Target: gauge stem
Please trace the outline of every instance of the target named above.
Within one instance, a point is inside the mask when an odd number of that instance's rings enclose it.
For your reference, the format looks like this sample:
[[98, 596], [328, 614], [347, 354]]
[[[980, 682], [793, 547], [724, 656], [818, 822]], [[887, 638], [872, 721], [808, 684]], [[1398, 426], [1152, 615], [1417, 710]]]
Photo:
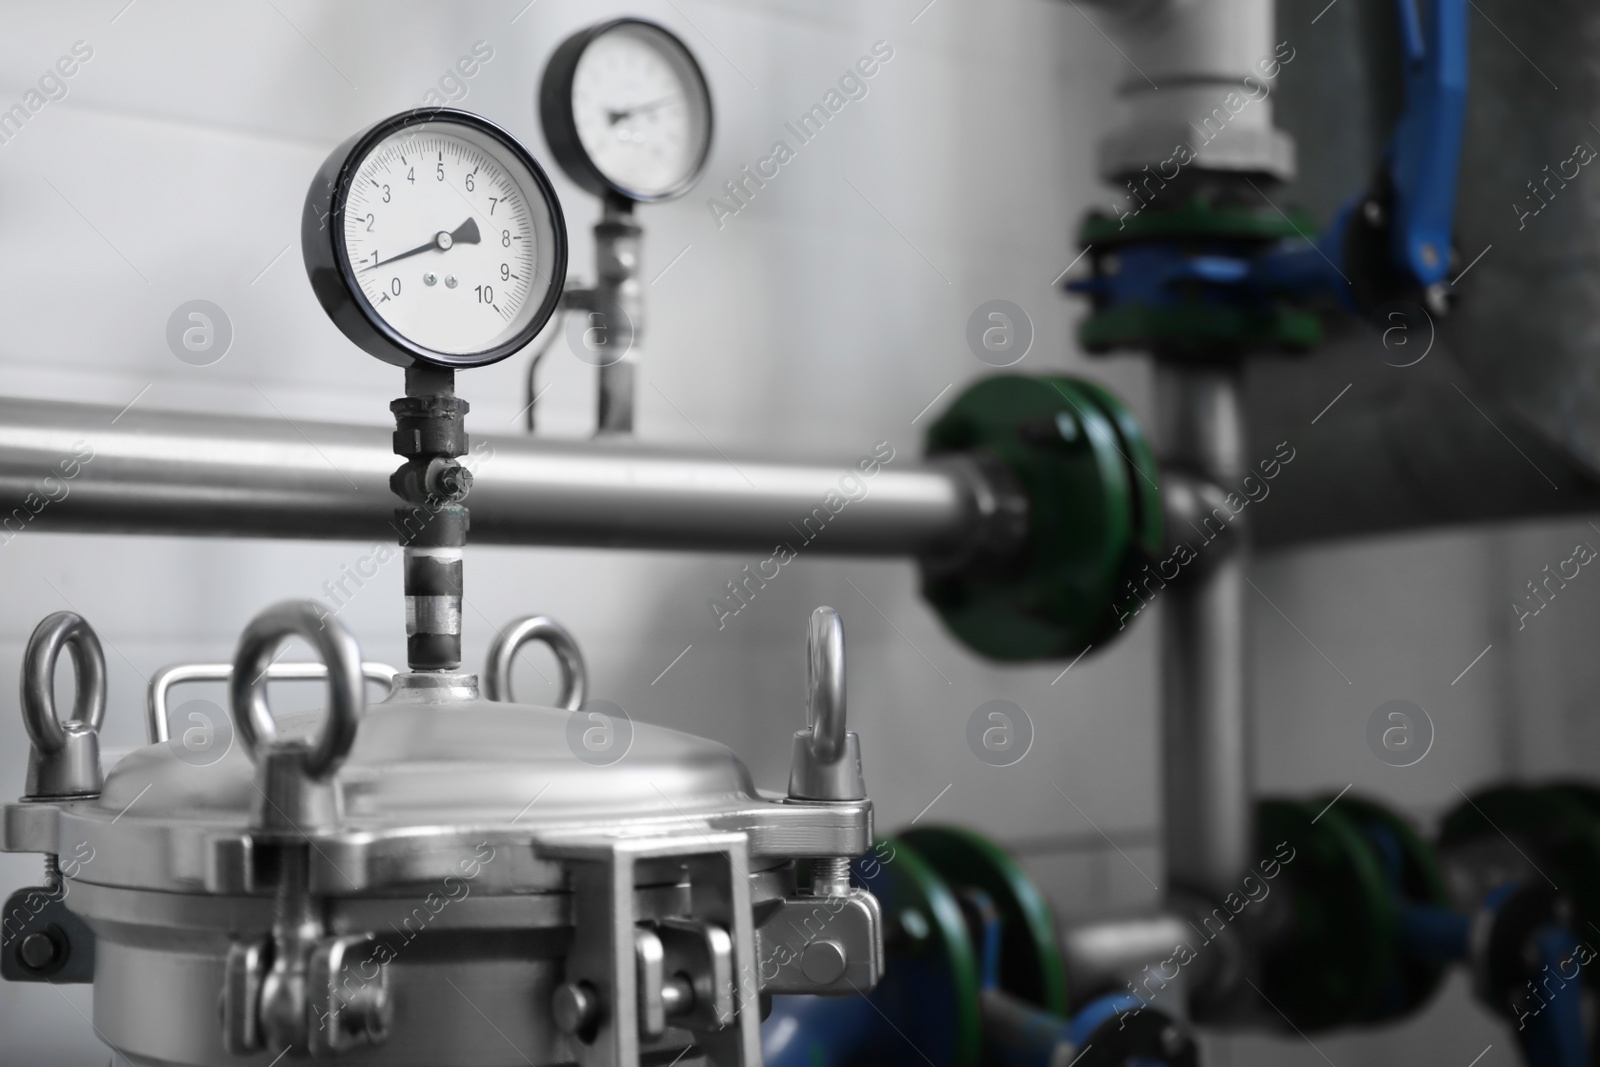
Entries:
[[622, 356], [599, 367], [597, 436], [631, 436], [633, 432], [638, 357], [636, 349], [643, 315], [642, 288], [639, 281], [641, 230], [633, 215], [633, 201], [610, 195], [605, 199], [603, 216], [594, 228], [597, 278], [590, 321], [608, 331], [610, 342], [622, 349]]
[[463, 422], [470, 405], [455, 395], [453, 370], [416, 364], [406, 370], [406, 396], [391, 403], [397, 424], [393, 450], [406, 461], [391, 477], [391, 488], [404, 504], [396, 510], [394, 524], [404, 551], [408, 663], [413, 671], [456, 671], [461, 661], [462, 552], [469, 523], [464, 500], [471, 485], [471, 474], [454, 460], [467, 452], [468, 442]]

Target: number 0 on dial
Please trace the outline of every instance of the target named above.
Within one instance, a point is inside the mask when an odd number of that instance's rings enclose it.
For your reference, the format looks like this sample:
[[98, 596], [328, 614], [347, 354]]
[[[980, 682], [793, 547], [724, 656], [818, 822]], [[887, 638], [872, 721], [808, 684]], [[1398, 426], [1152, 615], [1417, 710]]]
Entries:
[[480, 117], [451, 109], [428, 108], [407, 112], [381, 122], [346, 141], [327, 159], [309, 191], [302, 229], [303, 254], [313, 288], [326, 312], [348, 337], [371, 355], [403, 367], [421, 363], [444, 367], [479, 367], [507, 357], [531, 342], [558, 305], [565, 278], [567, 251], [564, 218], [547, 177], [533, 157], [509, 134]]

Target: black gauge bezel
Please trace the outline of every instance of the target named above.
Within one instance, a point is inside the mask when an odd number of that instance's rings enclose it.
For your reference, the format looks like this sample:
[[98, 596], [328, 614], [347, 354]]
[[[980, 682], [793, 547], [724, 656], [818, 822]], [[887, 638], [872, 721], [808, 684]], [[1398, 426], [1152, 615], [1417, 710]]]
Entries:
[[[552, 184], [541, 165], [513, 135], [483, 117], [456, 108], [418, 108], [389, 117], [361, 131], [338, 146], [324, 162], [308, 191], [302, 223], [302, 250], [308, 277], [320, 304], [339, 329], [361, 349], [383, 361], [402, 367], [424, 364], [442, 368], [466, 368], [486, 366], [507, 358], [528, 345], [543, 328], [559, 306], [566, 281], [568, 246], [564, 214]], [[471, 128], [491, 139], [526, 168], [537, 188], [527, 191], [544, 197], [554, 223], [552, 278], [554, 282], [529, 322], [513, 337], [481, 352], [460, 354], [438, 352], [409, 340], [384, 321], [360, 288], [350, 264], [342, 224], [350, 187], [360, 164], [378, 143], [402, 130], [430, 123], [454, 124]]]
[[[670, 29], [654, 21], [633, 17], [623, 17], [595, 24], [568, 37], [550, 57], [540, 85], [538, 108], [547, 144], [562, 170], [579, 186], [600, 197], [612, 196], [643, 203], [666, 201], [683, 195], [698, 182], [707, 164], [715, 131], [715, 114], [709, 86], [701, 66], [688, 46]], [[705, 104], [706, 135], [696, 163], [676, 186], [656, 194], [643, 194], [612, 181], [596, 167], [579, 138], [572, 109], [572, 83], [580, 60], [590, 44], [603, 35], [623, 25], [638, 25], [663, 35], [670, 44], [680, 50], [700, 88]]]

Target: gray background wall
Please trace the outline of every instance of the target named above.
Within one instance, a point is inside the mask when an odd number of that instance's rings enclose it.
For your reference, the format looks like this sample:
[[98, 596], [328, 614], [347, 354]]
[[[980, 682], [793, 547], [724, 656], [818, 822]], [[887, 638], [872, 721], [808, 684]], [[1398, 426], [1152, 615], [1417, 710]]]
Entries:
[[[1148, 370], [1140, 359], [1086, 360], [1072, 340], [1080, 310], [1050, 287], [1073, 257], [1075, 220], [1109, 196], [1094, 177], [1094, 144], [1117, 117], [1114, 89], [1131, 71], [1080, 10], [1044, 0], [820, 3], [799, 0], [482, 3], [107, 2], [0, 5], [0, 102], [9, 104], [79, 39], [94, 56], [0, 153], [0, 380], [11, 395], [303, 419], [384, 422], [400, 376], [351, 348], [316, 307], [299, 261], [298, 213], [311, 173], [334, 144], [368, 121], [413, 105], [479, 39], [495, 49], [462, 102], [544, 151], [531, 99], [548, 53], [573, 29], [614, 13], [644, 14], [675, 28], [701, 59], [717, 104], [717, 138], [702, 188], [678, 202], [646, 208], [649, 325], [638, 424], [646, 442], [851, 460], [887, 438], [903, 463], [918, 455], [924, 405], [986, 372], [963, 343], [966, 316], [982, 301], [1003, 296], [1029, 312], [1038, 336], [1021, 369], [1089, 374], [1148, 412]], [[920, 818], [971, 824], [1016, 847], [1066, 916], [1134, 909], [1158, 896], [1155, 612], [1120, 642], [1073, 666], [992, 667], [954, 644], [919, 599], [912, 565], [801, 558], [720, 632], [705, 602], [749, 560], [740, 556], [469, 548], [466, 654], [480, 663], [495, 624], [534, 610], [559, 616], [582, 640], [596, 691], [641, 718], [711, 735], [736, 748], [766, 787], [783, 785], [790, 732], [802, 723], [803, 625], [813, 605], [838, 606], [849, 631], [851, 713], [883, 830]], [[1521, 633], [1508, 606], [1517, 588], [1597, 531], [1568, 522], [1310, 548], [1260, 561], [1254, 626], [1259, 786], [1270, 793], [1334, 793], [1349, 783], [1428, 821], [1489, 779], [1592, 773], [1600, 740], [1588, 640], [1600, 618], [1600, 578], [1584, 577]], [[110, 662], [109, 746], [139, 744], [146, 677], [166, 662], [224, 658], [250, 615], [282, 596], [311, 596], [366, 550], [355, 544], [97, 538], [27, 532], [0, 548], [0, 692], [14, 692], [22, 643], [42, 615], [72, 607], [98, 627]], [[1460, 981], [1405, 1027], [1324, 1039], [1212, 1038], [1212, 1065], [1466, 1063], [1492, 1043], [1482, 1067], [1515, 1063], [1509, 1034], [1472, 1008]], [[0, 1062], [100, 1064], [86, 989], [0, 984]], [[895, 52], [870, 86], [741, 213], [718, 229], [705, 197], [755, 159], [879, 39]], [[1397, 771], [1370, 755], [1362, 733], [1372, 708], [1396, 696], [1418, 701], [1433, 715], [1438, 742], [1421, 765]], [[1022, 704], [1037, 727], [1033, 750], [1008, 770], [981, 764], [963, 742], [967, 715], [994, 697]], [[163, 341], [168, 313], [193, 297], [220, 303], [237, 331], [230, 354], [210, 368], [179, 363]], [[389, 566], [343, 612], [372, 659], [404, 659], [399, 569]], [[549, 436], [585, 436], [592, 422], [593, 373], [557, 344], [540, 413]], [[522, 359], [463, 376], [475, 432], [515, 432]], [[574, 280], [589, 277], [595, 202], [551, 168], [570, 223]], [[20, 794], [27, 743], [11, 701], [0, 715], [0, 796]], [[36, 880], [37, 857], [0, 856], [0, 890]], [[518, 683], [527, 700], [554, 696], [532, 669]], [[1317, 32], [1299, 12], [1279, 37]]]

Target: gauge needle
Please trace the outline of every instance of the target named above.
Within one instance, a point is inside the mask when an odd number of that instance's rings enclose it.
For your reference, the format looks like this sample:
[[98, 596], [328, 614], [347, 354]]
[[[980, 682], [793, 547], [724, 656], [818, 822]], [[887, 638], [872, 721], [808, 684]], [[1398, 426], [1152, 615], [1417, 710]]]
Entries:
[[470, 218], [452, 231], [440, 231], [426, 243], [367, 266], [361, 269], [369, 270], [434, 249], [444, 251], [459, 243], [470, 244], [480, 243], [480, 232], [475, 219]]
[[623, 109], [608, 109], [607, 112], [610, 124], [614, 125], [626, 118], [638, 113], [656, 109], [679, 98], [674, 94], [646, 103]]

